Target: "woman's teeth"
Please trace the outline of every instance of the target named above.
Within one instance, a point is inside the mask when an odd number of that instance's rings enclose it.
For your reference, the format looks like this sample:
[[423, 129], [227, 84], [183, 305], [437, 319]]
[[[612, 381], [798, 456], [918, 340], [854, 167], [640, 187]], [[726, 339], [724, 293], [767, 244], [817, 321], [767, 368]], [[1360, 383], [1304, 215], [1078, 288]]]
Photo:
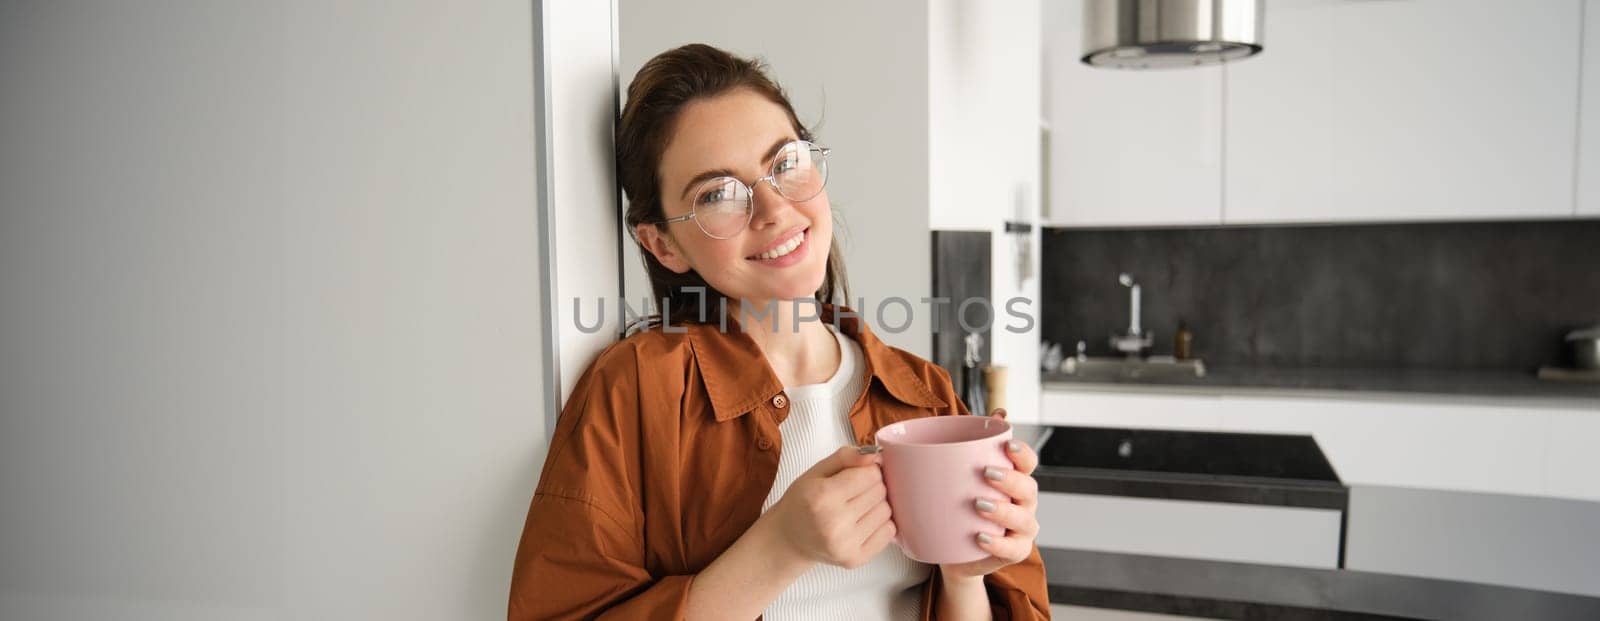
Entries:
[[803, 241], [806, 233], [803, 231], [794, 236], [790, 240], [774, 249], [756, 256], [755, 259], [768, 260], [784, 256], [788, 254], [798, 247]]

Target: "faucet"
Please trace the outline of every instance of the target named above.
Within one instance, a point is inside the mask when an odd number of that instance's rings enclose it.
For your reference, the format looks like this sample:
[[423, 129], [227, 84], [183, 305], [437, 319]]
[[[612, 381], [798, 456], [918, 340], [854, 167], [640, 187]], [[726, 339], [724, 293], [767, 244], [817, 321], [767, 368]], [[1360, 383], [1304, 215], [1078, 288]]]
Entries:
[[1154, 332], [1146, 333], [1140, 327], [1141, 287], [1129, 273], [1120, 273], [1118, 279], [1120, 284], [1130, 289], [1130, 317], [1128, 334], [1114, 335], [1110, 338], [1110, 343], [1113, 349], [1120, 351], [1130, 356], [1138, 356], [1140, 352], [1152, 345]]
[[1141, 336], [1140, 317], [1141, 287], [1128, 273], [1120, 273], [1119, 278], [1119, 283], [1130, 288], [1131, 299], [1130, 312], [1129, 336]]

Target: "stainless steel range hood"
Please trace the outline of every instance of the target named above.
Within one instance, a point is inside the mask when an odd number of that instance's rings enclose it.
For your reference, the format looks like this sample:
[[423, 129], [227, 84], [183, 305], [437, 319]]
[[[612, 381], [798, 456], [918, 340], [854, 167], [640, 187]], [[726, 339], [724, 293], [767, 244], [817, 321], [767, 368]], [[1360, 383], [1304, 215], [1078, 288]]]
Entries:
[[1084, 0], [1083, 62], [1096, 67], [1130, 69], [1178, 68], [1220, 63], [1250, 56], [1262, 50], [1261, 27], [1264, 0]]

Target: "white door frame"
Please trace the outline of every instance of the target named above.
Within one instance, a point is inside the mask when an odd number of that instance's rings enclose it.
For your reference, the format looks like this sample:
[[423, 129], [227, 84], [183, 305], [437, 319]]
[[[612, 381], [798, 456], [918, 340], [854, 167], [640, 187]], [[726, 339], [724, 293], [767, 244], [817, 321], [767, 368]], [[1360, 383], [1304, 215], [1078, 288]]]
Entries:
[[[613, 126], [620, 110], [616, 0], [602, 3], [589, 0], [534, 0], [534, 126], [537, 206], [542, 268], [539, 282], [546, 320], [542, 328], [546, 440], [550, 439], [562, 407], [574, 385], [595, 354], [620, 335], [620, 322], [613, 321], [621, 296], [622, 235], [620, 194], [614, 175]], [[605, 314], [597, 331], [580, 329], [578, 318], [593, 326], [599, 300], [605, 300]], [[581, 317], [575, 316], [574, 300], [581, 300]]]

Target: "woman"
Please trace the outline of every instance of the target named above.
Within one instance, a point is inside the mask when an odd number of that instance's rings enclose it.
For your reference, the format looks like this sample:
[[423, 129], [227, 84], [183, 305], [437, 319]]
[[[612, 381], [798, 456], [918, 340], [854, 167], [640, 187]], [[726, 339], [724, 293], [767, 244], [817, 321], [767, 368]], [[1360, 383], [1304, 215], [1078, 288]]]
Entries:
[[[704, 45], [689, 45], [662, 53], [644, 65], [631, 84], [616, 136], [619, 179], [629, 200], [626, 220], [641, 250], [656, 300], [666, 299], [653, 325], [605, 348], [580, 378], [558, 421], [516, 558], [509, 618], [724, 619], [836, 618], [845, 619], [1048, 619], [1044, 570], [1035, 544], [1036, 456], [1021, 442], [1009, 446], [1017, 470], [996, 472], [991, 484], [1012, 503], [975, 503], [972, 508], [1007, 528], [1005, 537], [973, 534], [990, 557], [970, 564], [930, 566], [905, 557], [896, 545], [877, 455], [859, 450], [883, 424], [928, 415], [968, 415], [943, 368], [879, 341], [853, 311], [831, 301], [846, 285], [825, 190], [827, 150], [815, 145], [780, 88], [755, 63]], [[819, 303], [794, 313], [795, 300]]]

